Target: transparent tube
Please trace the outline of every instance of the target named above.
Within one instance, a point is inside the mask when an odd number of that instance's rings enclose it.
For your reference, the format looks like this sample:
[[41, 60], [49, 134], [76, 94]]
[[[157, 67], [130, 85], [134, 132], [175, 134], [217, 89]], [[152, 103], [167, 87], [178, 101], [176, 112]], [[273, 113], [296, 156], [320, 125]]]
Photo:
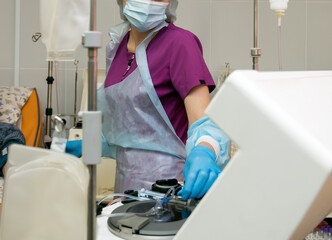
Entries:
[[110, 194], [104, 197], [99, 201], [98, 200], [97, 205], [99, 205], [105, 200], [112, 197], [125, 197], [133, 199], [140, 201], [148, 200], [152, 200], [151, 199], [142, 197], [136, 197], [131, 195], [119, 193], [112, 193], [114, 194]]
[[276, 13], [276, 14], [278, 18], [278, 38], [277, 36], [278, 40], [278, 59], [279, 67], [279, 71], [282, 71], [282, 54], [281, 37], [281, 19], [284, 14], [284, 12], [283, 11], [279, 11], [277, 12]]
[[281, 25], [279, 25], [278, 28], [278, 57], [279, 67], [279, 71], [282, 71], [282, 55], [281, 40]]

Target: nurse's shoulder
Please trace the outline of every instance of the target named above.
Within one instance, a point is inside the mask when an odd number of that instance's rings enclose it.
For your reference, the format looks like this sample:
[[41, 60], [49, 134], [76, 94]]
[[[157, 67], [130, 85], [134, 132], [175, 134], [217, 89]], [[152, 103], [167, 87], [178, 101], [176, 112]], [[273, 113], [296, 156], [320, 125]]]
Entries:
[[185, 47], [185, 48], [198, 47], [202, 52], [202, 45], [198, 37], [193, 33], [185, 29], [181, 28], [177, 26], [172, 23], [170, 23], [167, 28], [167, 31], [165, 32], [168, 36], [167, 37], [168, 43], [174, 47], [176, 46], [180, 48]]

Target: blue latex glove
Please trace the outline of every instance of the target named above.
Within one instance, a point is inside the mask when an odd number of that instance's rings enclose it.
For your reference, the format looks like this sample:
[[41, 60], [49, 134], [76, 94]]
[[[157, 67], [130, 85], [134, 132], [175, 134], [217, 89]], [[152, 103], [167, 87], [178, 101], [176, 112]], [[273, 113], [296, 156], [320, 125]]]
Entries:
[[221, 171], [221, 170], [215, 162], [216, 154], [209, 147], [199, 145], [194, 147], [187, 158], [183, 171], [185, 182], [183, 189], [179, 191], [178, 195], [182, 195], [182, 199], [185, 201], [189, 198], [201, 198], [209, 189], [217, 178]]
[[200, 137], [206, 135], [211, 137], [219, 143], [220, 151], [218, 158], [216, 161], [217, 165], [222, 169], [226, 166], [229, 161], [229, 150], [230, 140], [227, 135], [216, 126], [214, 122], [212, 122], [206, 115], [198, 120], [191, 124], [188, 130], [188, 138], [186, 144], [186, 152], [188, 157], [192, 149], [194, 148], [197, 141]]
[[65, 152], [69, 154], [73, 155], [77, 157], [81, 157], [82, 155], [82, 140], [75, 140], [71, 141], [67, 141], [66, 146]]

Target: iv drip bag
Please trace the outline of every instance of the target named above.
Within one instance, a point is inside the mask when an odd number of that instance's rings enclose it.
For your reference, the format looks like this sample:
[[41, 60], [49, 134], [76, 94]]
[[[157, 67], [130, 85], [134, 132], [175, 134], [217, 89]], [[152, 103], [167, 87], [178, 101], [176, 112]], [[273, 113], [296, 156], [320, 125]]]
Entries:
[[89, 30], [90, 6], [90, 0], [40, 0], [40, 18], [41, 24], [42, 42], [46, 45], [47, 51], [47, 61], [71, 61], [75, 59], [74, 54], [75, 50], [80, 43], [81, 45], [81, 38], [83, 33]]
[[288, 1], [290, 0], [269, 0], [270, 2], [270, 6], [271, 10], [273, 10], [277, 12], [283, 12], [287, 9]]

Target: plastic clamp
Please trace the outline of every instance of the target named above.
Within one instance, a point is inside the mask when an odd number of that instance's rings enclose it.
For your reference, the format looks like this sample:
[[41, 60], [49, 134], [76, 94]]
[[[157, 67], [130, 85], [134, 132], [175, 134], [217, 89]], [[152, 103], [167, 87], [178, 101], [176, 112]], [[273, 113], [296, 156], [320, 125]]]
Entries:
[[82, 43], [83, 47], [88, 48], [101, 48], [102, 46], [102, 33], [97, 31], [86, 31], [82, 36]]

